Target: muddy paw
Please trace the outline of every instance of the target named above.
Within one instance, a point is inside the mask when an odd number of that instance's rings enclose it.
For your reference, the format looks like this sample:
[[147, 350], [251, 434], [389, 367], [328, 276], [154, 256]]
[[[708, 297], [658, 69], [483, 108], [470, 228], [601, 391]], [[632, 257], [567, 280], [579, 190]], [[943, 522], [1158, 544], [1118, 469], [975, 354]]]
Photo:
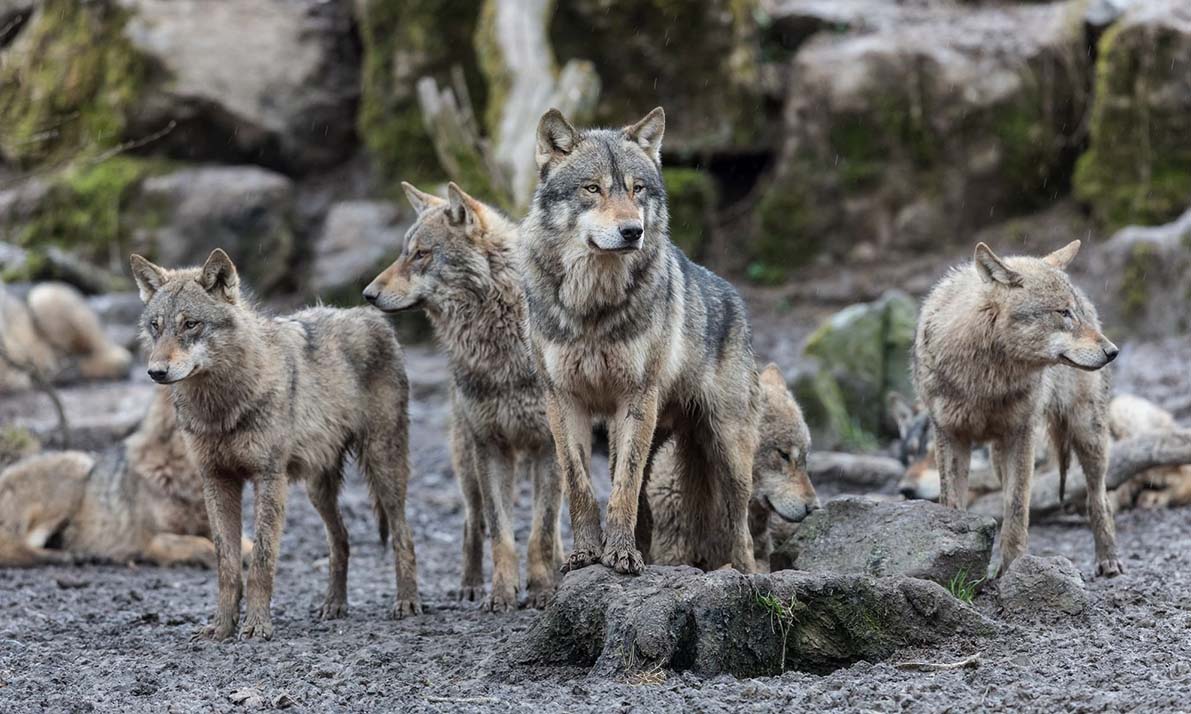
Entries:
[[530, 588], [525, 601], [523, 607], [530, 609], [545, 609], [554, 595], [554, 588]]
[[423, 608], [419, 599], [398, 599], [392, 610], [392, 615], [393, 619], [401, 619], [407, 616], [418, 615], [423, 614]]
[[497, 613], [507, 612], [516, 609], [517, 605], [517, 600], [515, 591], [511, 592], [495, 592], [485, 600], [482, 608], [484, 611]]
[[619, 573], [635, 575], [642, 574], [644, 567], [644, 563], [642, 555], [636, 548], [631, 546], [615, 547], [610, 546], [606, 548], [601, 559], [603, 564]]
[[1116, 577], [1120, 575], [1124, 572], [1123, 564], [1117, 559], [1106, 559], [1098, 562], [1096, 572], [1097, 576], [1102, 576], [1108, 578]]
[[465, 602], [478, 602], [483, 600], [485, 593], [485, 589], [483, 585], [463, 585], [460, 589], [455, 592], [455, 596], [458, 601]]
[[345, 599], [332, 597], [327, 597], [317, 613], [320, 620], [325, 620], [338, 619], [346, 616], [347, 612], [347, 604]]
[[261, 615], [249, 614], [245, 619], [245, 621], [240, 630], [240, 640], [246, 640], [253, 639], [270, 640], [273, 635], [273, 627], [271, 622], [271, 618], [267, 615]]
[[212, 641], [224, 641], [232, 637], [235, 633], [237, 624], [235, 619], [227, 620], [217, 621], [199, 628], [191, 637], [191, 641], [209, 640]]
[[600, 562], [600, 555], [596, 550], [588, 549], [576, 549], [570, 553], [564, 562], [561, 567], [561, 572], [565, 573], [573, 570], [577, 570]]

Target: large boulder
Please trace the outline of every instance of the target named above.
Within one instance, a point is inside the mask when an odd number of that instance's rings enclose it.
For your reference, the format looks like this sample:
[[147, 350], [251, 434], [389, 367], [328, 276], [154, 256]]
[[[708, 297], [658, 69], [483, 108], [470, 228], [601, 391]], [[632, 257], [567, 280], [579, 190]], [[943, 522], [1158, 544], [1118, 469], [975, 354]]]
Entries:
[[878, 576], [904, 575], [949, 585], [956, 576], [969, 581], [982, 580], [987, 575], [996, 529], [996, 521], [992, 518], [947, 508], [927, 501], [882, 501], [861, 497], [841, 497], [828, 502], [826, 507], [809, 515], [790, 539], [776, 547], [775, 551], [795, 569], [817, 572], [854, 573]]
[[916, 8], [894, 22], [879, 24], [869, 31], [842, 34], [820, 33], [801, 46], [791, 63], [784, 118], [786, 138], [773, 176], [758, 208], [752, 259], [771, 270], [800, 265], [823, 253], [844, 257], [861, 244], [890, 248], [922, 248], [1042, 205], [1060, 195], [1070, 172], [1085, 106], [1090, 71], [1080, 13], [1073, 3], [1045, 5]]
[[1131, 3], [1122, 16], [1101, 37], [1098, 48], [1094, 99], [1090, 123], [1091, 141], [1089, 150], [1080, 158], [1074, 180], [1075, 192], [1104, 224], [1116, 228], [1133, 223], [1150, 225], [1173, 219], [1191, 203], [1191, 121], [1191, 5], [1183, 0], [1151, 0]]
[[997, 582], [997, 588], [1002, 608], [1012, 617], [1025, 620], [1052, 619], [1084, 613], [1089, 606], [1089, 597], [1082, 577], [1074, 565], [1067, 559], [1059, 556], [1045, 558], [1031, 555], [1025, 555], [1015, 560]]
[[131, 212], [141, 215], [140, 227], [133, 232], [133, 244], [148, 257], [168, 267], [202, 264], [213, 248], [222, 248], [229, 253], [247, 284], [255, 291], [264, 292], [280, 286], [289, 273], [294, 241], [290, 220], [292, 182], [285, 176], [254, 166], [188, 168], [149, 178], [143, 182]]
[[401, 252], [405, 230], [410, 226], [409, 216], [403, 215], [395, 204], [382, 201], [349, 201], [333, 204], [327, 213], [321, 234], [314, 246], [314, 260], [311, 270], [310, 287], [313, 292], [328, 301], [358, 303], [362, 289]]
[[641, 576], [623, 576], [599, 565], [568, 574], [546, 610], [524, 636], [511, 644], [508, 656], [511, 677], [523, 666], [581, 667], [600, 677], [616, 677], [666, 669], [706, 675], [729, 674], [740, 677], [776, 675], [791, 669], [823, 673], [861, 660], [876, 661], [887, 657], [900, 647], [933, 643], [957, 635], [980, 635], [995, 632], [995, 625], [933, 583], [909, 578], [886, 578], [787, 571], [765, 575], [745, 575], [728, 569], [706, 574], [693, 568], [649, 566]]

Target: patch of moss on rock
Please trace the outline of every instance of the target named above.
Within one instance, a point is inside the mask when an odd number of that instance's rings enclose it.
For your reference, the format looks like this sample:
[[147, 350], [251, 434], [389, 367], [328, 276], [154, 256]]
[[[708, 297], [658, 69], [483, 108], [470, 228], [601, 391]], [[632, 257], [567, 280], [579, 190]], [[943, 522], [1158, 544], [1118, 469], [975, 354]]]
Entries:
[[752, 281], [764, 284], [780, 284], [787, 276], [788, 270], [806, 265], [823, 251], [827, 232], [831, 223], [839, 217], [836, 205], [817, 203], [815, 192], [799, 178], [803, 174], [795, 169], [789, 175], [775, 180], [764, 193], [757, 207], [754, 235], [750, 243], [750, 264], [747, 275]]
[[713, 225], [713, 217], [718, 199], [718, 190], [714, 178], [708, 173], [699, 169], [683, 168], [665, 168], [662, 173], [666, 188], [668, 200], [670, 239], [690, 258], [697, 261], [703, 259]]
[[110, 1], [44, 0], [15, 43], [6, 50], [0, 68], [0, 152], [6, 160], [24, 168], [39, 163], [92, 155], [119, 142], [125, 129], [128, 110], [137, 103], [151, 70], [146, 60], [134, 49], [121, 33], [127, 13]]
[[468, 89], [477, 111], [481, 111], [485, 94], [483, 85], [479, 82], [472, 41], [481, 0], [430, 0], [414, 3], [397, 0], [361, 0], [359, 14], [359, 29], [363, 47], [362, 88], [358, 119], [358, 131], [382, 181], [388, 185], [393, 198], [400, 197], [398, 182], [428, 183], [445, 179], [430, 138], [426, 132], [417, 100], [415, 86], [421, 76], [432, 75], [441, 82], [448, 79], [452, 66], [461, 66], [469, 80]]
[[1137, 319], [1143, 317], [1149, 302], [1149, 289], [1146, 276], [1156, 268], [1157, 253], [1152, 244], [1140, 241], [1132, 246], [1123, 270], [1119, 295], [1123, 317], [1130, 319]]
[[1191, 74], [1191, 36], [1173, 20], [1164, 23], [1161, 17], [1136, 18], [1130, 12], [1100, 38], [1096, 71], [1094, 98], [1090, 124], [1091, 148], [1079, 159], [1074, 179], [1075, 195], [1090, 206], [1095, 217], [1106, 227], [1115, 228], [1130, 224], [1155, 225], [1174, 218], [1191, 204], [1191, 144], [1186, 140], [1191, 133], [1191, 97], [1184, 90], [1187, 75]]

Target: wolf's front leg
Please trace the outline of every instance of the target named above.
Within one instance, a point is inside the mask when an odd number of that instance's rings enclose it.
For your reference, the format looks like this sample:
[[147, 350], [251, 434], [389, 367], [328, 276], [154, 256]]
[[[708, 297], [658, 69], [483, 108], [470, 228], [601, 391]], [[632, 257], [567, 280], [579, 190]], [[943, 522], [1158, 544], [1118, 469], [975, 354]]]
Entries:
[[1002, 483], [1003, 505], [1003, 519], [1001, 533], [1001, 566], [998, 574], [1003, 575], [1013, 561], [1027, 552], [1031, 487], [1034, 465], [1034, 430], [1028, 425], [1021, 433], [998, 442], [993, 450], [994, 457], [1000, 462], [996, 467], [1006, 480]]
[[1108, 504], [1105, 481], [1107, 468], [1108, 436], [1089, 425], [1086, 429], [1076, 434], [1074, 448], [1086, 479], [1086, 501], [1088, 515], [1093, 534], [1097, 562], [1096, 574], [1111, 578], [1119, 575], [1124, 571], [1117, 549], [1114, 517]]
[[631, 396], [616, 413], [616, 442], [613, 446], [617, 453], [612, 492], [609, 502], [606, 539], [601, 560], [603, 564], [621, 573], [640, 574], [644, 568], [643, 556], [636, 546], [636, 523], [644, 471], [649, 457], [658, 415], [658, 394], [656, 388], [648, 388]]
[[519, 579], [519, 566], [511, 516], [512, 499], [505, 486], [513, 480], [514, 466], [514, 456], [511, 450], [491, 443], [480, 447], [478, 461], [481, 465], [480, 484], [482, 491], [485, 518], [489, 531], [493, 563], [491, 592], [485, 603], [484, 609], [496, 612], [508, 611], [516, 608]]
[[966, 509], [966, 504], [971, 453], [971, 444], [965, 440], [959, 439], [936, 426], [936, 447], [940, 478], [940, 503], [945, 506], [960, 510]]
[[240, 603], [242, 592], [241, 559], [242, 492], [244, 483], [239, 478], [203, 473], [203, 489], [215, 551], [218, 586], [217, 606], [213, 621], [197, 633], [195, 637], [212, 639], [220, 641], [234, 636], [239, 616]]
[[270, 606], [282, 530], [284, 523], [288, 482], [285, 472], [259, 475], [255, 481], [255, 531], [254, 552], [249, 569], [246, 614], [240, 632], [241, 639], [254, 638], [271, 639], [273, 633]]
[[562, 494], [561, 485], [553, 455], [547, 451], [525, 458], [531, 472], [534, 490], [532, 525], [529, 540], [528, 565], [528, 597], [526, 605], [532, 608], [545, 608], [554, 592], [558, 568], [561, 558], [561, 550], [559, 526]]
[[590, 480], [591, 428], [591, 416], [589, 410], [568, 395], [550, 391], [547, 397], [547, 415], [554, 440], [558, 466], [563, 475], [572, 522], [573, 549], [562, 566], [563, 572], [581, 568], [600, 562], [603, 546], [599, 508]]

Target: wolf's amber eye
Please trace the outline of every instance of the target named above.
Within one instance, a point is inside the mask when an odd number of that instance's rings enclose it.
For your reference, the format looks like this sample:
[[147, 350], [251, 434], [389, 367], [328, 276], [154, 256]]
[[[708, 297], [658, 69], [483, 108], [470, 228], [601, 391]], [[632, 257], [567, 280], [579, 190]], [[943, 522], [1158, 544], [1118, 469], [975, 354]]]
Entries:
[[778, 447], [777, 452], [781, 458], [785, 461], [789, 462], [791, 458], [791, 453], [779, 448]]
[[421, 260], [429, 255], [429, 251], [424, 249], [416, 250], [412, 256], [413, 260]]
[[183, 324], [183, 328], [188, 331], [194, 330], [199, 327], [201, 323], [197, 321], [193, 320], [186, 320]]
[[157, 334], [160, 330], [160, 319], [154, 318], [150, 323], [150, 329], [153, 334]]
[[1063, 308], [1057, 311], [1059, 315], [1067, 319], [1074, 319], [1074, 316], [1071, 310]]
[[641, 184], [636, 184], [638, 185], [634, 185], [632, 191], [635, 196], [640, 194], [645, 190], [645, 186]]
[[594, 184], [588, 184], [583, 187], [587, 192], [594, 194], [598, 194], [600, 191], [600, 185], [592, 183]]

